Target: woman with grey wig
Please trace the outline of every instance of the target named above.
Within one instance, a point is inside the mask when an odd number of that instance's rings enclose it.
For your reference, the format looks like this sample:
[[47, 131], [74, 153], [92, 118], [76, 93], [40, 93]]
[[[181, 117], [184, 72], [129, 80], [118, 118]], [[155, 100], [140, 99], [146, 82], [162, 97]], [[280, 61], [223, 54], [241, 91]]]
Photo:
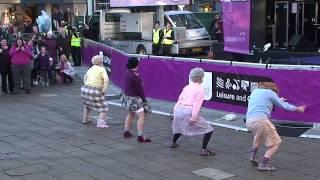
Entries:
[[81, 88], [81, 96], [83, 100], [84, 106], [83, 120], [82, 124], [88, 124], [92, 122], [89, 118], [89, 115], [92, 110], [95, 110], [99, 112], [99, 118], [97, 122], [97, 128], [107, 128], [109, 127], [106, 122], [107, 117], [107, 113], [109, 109], [108, 104], [105, 98], [105, 92], [107, 91], [109, 80], [107, 73], [103, 65], [103, 57], [99, 55], [95, 55], [91, 61], [93, 65], [86, 73], [84, 77], [84, 84]]
[[176, 142], [181, 135], [190, 136], [200, 135], [204, 134], [201, 153], [199, 154], [202, 156], [215, 155], [215, 153], [208, 150], [207, 145], [212, 135], [214, 129], [212, 127], [203, 117], [199, 116], [200, 109], [202, 105], [204, 98], [205, 94], [204, 89], [201, 85], [204, 77], [204, 70], [200, 68], [195, 68], [190, 71], [189, 77], [191, 81], [191, 83], [185, 87], [180, 95], [177, 103], [174, 108], [174, 117], [172, 125], [173, 133], [173, 140], [171, 148], [175, 148], [179, 145]]

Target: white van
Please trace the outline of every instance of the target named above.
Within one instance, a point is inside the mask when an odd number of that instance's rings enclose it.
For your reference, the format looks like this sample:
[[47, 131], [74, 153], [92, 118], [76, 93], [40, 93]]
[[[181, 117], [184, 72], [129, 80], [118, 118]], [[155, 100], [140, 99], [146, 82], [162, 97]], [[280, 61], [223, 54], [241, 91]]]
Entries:
[[[101, 10], [94, 12], [88, 23], [92, 33], [92, 39], [99, 41], [128, 53], [147, 54], [152, 54], [152, 31], [155, 18], [155, 13], [153, 12], [131, 13], [130, 9], [122, 8], [114, 8], [116, 9]], [[174, 29], [176, 42], [172, 45], [171, 53], [175, 55], [200, 53], [209, 50], [212, 43], [208, 32], [192, 12], [186, 11], [170, 11], [164, 13], [164, 22], [170, 22]]]

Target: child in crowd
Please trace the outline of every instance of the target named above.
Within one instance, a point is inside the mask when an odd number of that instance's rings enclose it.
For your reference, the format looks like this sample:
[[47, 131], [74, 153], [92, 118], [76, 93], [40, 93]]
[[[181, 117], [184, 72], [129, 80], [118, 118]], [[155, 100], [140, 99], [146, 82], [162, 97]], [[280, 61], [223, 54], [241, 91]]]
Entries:
[[38, 85], [37, 78], [37, 71], [35, 65], [35, 60], [38, 56], [40, 53], [39, 48], [38, 50], [38, 45], [36, 43], [35, 44], [31, 38], [27, 43], [27, 45], [32, 54], [33, 57], [32, 60], [31, 64], [32, 68], [31, 73], [31, 86], [33, 87], [37, 85]]
[[70, 84], [71, 83], [73, 82], [73, 77], [75, 74], [74, 68], [72, 66], [70, 60], [65, 56], [67, 55], [62, 54], [60, 58], [61, 63], [60, 66], [60, 74], [62, 79], [64, 83], [67, 83], [68, 80]]
[[46, 47], [42, 46], [40, 51], [40, 55], [37, 57], [36, 62], [36, 68], [41, 78], [42, 84], [42, 86], [46, 86], [47, 87], [49, 86], [48, 75], [48, 74], [50, 70], [50, 61], [52, 61], [52, 59], [48, 54], [46, 50]]

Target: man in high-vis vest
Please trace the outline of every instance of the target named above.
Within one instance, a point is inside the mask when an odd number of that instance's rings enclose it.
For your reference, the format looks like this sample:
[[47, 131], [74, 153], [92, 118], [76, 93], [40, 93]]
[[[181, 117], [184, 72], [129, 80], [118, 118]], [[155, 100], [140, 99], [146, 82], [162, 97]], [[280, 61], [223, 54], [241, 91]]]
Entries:
[[175, 40], [173, 39], [175, 39], [174, 34], [171, 23], [167, 22], [166, 27], [164, 30], [164, 38], [162, 42], [163, 54], [165, 56], [170, 56], [171, 54], [171, 48]]
[[74, 66], [81, 66], [81, 39], [76, 29], [77, 28], [73, 28], [73, 30], [71, 40], [71, 49], [72, 57], [74, 64]]
[[154, 27], [152, 35], [152, 51], [153, 55], [157, 55], [162, 54], [158, 51], [160, 51], [161, 45], [162, 40], [164, 35], [162, 30], [160, 29], [160, 25], [159, 21], [156, 21]]

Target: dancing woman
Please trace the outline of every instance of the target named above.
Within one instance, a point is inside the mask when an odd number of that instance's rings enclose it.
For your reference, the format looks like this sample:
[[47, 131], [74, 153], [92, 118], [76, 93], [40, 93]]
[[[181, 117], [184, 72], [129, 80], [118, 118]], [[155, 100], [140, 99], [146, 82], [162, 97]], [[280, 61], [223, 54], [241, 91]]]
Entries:
[[[277, 169], [270, 165], [269, 161], [274, 154], [278, 149], [281, 142], [281, 138], [277, 132], [275, 127], [270, 120], [272, 110], [275, 105], [289, 111], [295, 111], [303, 113], [305, 110], [305, 106], [295, 106], [285, 102], [285, 99], [278, 96], [278, 88], [275, 83], [271, 82], [261, 82], [258, 87], [251, 94], [246, 115], [246, 125], [249, 131], [251, 131], [254, 136], [253, 145], [251, 153], [250, 160], [253, 164], [258, 165], [258, 170], [265, 171], [273, 171]], [[259, 164], [256, 160], [258, 149], [262, 142], [267, 148], [267, 149], [262, 160], [261, 160]]]
[[199, 116], [200, 109], [204, 99], [205, 94], [204, 89], [201, 85], [204, 77], [204, 70], [200, 68], [193, 68], [190, 73], [189, 76], [191, 83], [185, 87], [180, 95], [177, 103], [174, 108], [174, 117], [172, 125], [173, 133], [173, 140], [171, 148], [175, 148], [179, 145], [176, 142], [181, 135], [190, 136], [200, 135], [204, 134], [202, 145], [202, 149], [200, 155], [202, 156], [215, 155], [215, 153], [208, 150], [207, 147], [209, 141], [212, 135], [213, 131], [212, 127], [203, 117]]

